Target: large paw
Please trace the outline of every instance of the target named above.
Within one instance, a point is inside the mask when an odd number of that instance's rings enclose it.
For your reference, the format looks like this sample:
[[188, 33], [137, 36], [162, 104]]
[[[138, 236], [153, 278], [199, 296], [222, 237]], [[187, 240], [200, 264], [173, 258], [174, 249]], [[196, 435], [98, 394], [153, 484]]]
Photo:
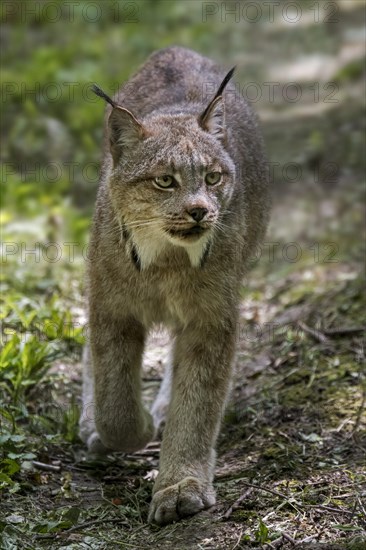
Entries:
[[86, 442], [89, 454], [96, 455], [104, 456], [112, 452], [112, 449], [106, 447], [102, 442], [100, 438], [98, 433], [96, 431], [92, 433], [91, 433], [88, 438]]
[[170, 486], [155, 493], [151, 502], [148, 520], [151, 523], [155, 523], [163, 525], [197, 513], [215, 504], [215, 491], [211, 485], [204, 484], [198, 479], [194, 477], [186, 477], [181, 481], [174, 485]]
[[79, 434], [80, 438], [86, 445], [90, 454], [101, 455], [105, 455], [111, 452], [111, 449], [107, 448], [102, 442], [96, 430], [94, 419], [90, 420], [85, 413], [81, 418], [79, 426]]
[[96, 427], [101, 441], [104, 446], [113, 450], [125, 453], [132, 453], [143, 449], [154, 437], [155, 431], [152, 418], [150, 414], [142, 408], [141, 414], [131, 419], [121, 418], [97, 418]]

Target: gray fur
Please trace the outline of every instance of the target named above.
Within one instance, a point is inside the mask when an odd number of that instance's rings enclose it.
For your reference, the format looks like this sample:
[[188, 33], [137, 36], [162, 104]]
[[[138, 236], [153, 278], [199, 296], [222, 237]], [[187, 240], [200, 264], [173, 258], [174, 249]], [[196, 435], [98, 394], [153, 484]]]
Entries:
[[[163, 422], [164, 411], [168, 410], [162, 443], [159, 475], [154, 485], [149, 521], [164, 524], [212, 505], [216, 501], [213, 486], [215, 454], [214, 449], [222, 413], [230, 387], [241, 281], [251, 256], [264, 234], [269, 213], [268, 178], [262, 143], [255, 119], [248, 105], [236, 94], [234, 85], [229, 83], [222, 95], [209, 106], [226, 73], [212, 61], [186, 49], [173, 47], [154, 53], [113, 99], [116, 106], [108, 105], [106, 110], [104, 155], [90, 246], [88, 282], [91, 360], [85, 360], [83, 406], [80, 433], [90, 450], [96, 452], [112, 450], [131, 452], [141, 449], [154, 437], [156, 428]], [[153, 408], [156, 423], [141, 401], [141, 360], [147, 333], [158, 322], [169, 327], [174, 342], [171, 367], [166, 370], [172, 381], [166, 381]], [[190, 229], [194, 223], [192, 209], [207, 209], [206, 217], [199, 223], [206, 229], [202, 235], [189, 237], [173, 236], [169, 231]], [[172, 190], [160, 190], [152, 179], [165, 175], [175, 176], [178, 185]], [[221, 184], [210, 186], [204, 182], [206, 173], [223, 172]], [[210, 97], [203, 97], [206, 84], [214, 88]]]

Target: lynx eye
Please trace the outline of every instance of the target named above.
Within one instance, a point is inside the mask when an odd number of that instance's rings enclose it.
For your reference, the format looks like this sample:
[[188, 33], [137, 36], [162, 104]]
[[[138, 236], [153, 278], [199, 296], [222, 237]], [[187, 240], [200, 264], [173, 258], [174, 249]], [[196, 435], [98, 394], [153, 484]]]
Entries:
[[154, 183], [159, 187], [164, 189], [168, 189], [174, 187], [174, 185], [175, 181], [173, 177], [169, 175], [162, 175], [164, 176], [159, 176], [154, 178]]
[[221, 176], [223, 175], [219, 172], [212, 172], [206, 174], [205, 179], [206, 184], [210, 185], [214, 185], [218, 184], [221, 180]]

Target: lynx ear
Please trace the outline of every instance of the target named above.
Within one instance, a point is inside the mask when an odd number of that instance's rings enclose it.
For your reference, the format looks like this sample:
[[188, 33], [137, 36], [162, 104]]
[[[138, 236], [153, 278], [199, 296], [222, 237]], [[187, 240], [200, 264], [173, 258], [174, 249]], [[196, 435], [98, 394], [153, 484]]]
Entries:
[[115, 164], [117, 163], [122, 153], [125, 149], [134, 145], [140, 140], [146, 138], [147, 133], [144, 127], [137, 120], [131, 112], [120, 106], [103, 91], [100, 87], [93, 83], [92, 87], [92, 91], [111, 105], [113, 108], [108, 120], [109, 135], [110, 141], [111, 153]]
[[115, 106], [112, 111], [109, 117], [108, 122], [111, 152], [115, 164], [119, 159], [123, 151], [136, 145], [141, 140], [145, 138], [147, 134], [145, 129], [142, 124], [138, 121], [131, 112], [126, 109], [119, 106]]
[[235, 68], [234, 66], [226, 75], [214, 97], [205, 110], [200, 116], [198, 120], [200, 125], [203, 129], [219, 139], [223, 140], [225, 136], [225, 108], [222, 94], [227, 84], [233, 75]]
[[222, 95], [214, 99], [209, 105], [204, 114], [199, 119], [200, 126], [206, 131], [219, 139], [223, 139], [225, 135], [225, 112], [223, 100]]

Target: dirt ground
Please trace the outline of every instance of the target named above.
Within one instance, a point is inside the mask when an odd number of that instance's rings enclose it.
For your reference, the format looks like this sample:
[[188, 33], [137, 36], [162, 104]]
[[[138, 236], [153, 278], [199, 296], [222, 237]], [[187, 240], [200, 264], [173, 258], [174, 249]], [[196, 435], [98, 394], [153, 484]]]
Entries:
[[[158, 468], [159, 442], [155, 442], [142, 452], [127, 456], [116, 454], [104, 460], [91, 460], [80, 443], [30, 433], [28, 437], [39, 442], [35, 463], [21, 472], [22, 490], [4, 495], [2, 501], [2, 548], [139, 549], [236, 549], [255, 548], [272, 549], [309, 548], [363, 550], [366, 546], [366, 478], [365, 459], [366, 439], [364, 347], [365, 312], [360, 242], [353, 237], [362, 227], [362, 203], [341, 190], [310, 204], [308, 195], [297, 194], [275, 204], [267, 239], [243, 287], [240, 324], [237, 331], [237, 349], [235, 381], [219, 439], [216, 475], [217, 505], [194, 517], [163, 528], [147, 525], [146, 520], [153, 482]], [[81, 366], [70, 359], [55, 363], [56, 383], [48, 379], [33, 396], [34, 404], [44, 399], [66, 407], [80, 394]], [[144, 397], [150, 403], [157, 390], [166, 358], [168, 336], [160, 331], [151, 337], [144, 361]], [[318, 241], [314, 247], [312, 231], [316, 218]], [[343, 218], [334, 232], [333, 220]], [[290, 203], [297, 204], [293, 220]]]

